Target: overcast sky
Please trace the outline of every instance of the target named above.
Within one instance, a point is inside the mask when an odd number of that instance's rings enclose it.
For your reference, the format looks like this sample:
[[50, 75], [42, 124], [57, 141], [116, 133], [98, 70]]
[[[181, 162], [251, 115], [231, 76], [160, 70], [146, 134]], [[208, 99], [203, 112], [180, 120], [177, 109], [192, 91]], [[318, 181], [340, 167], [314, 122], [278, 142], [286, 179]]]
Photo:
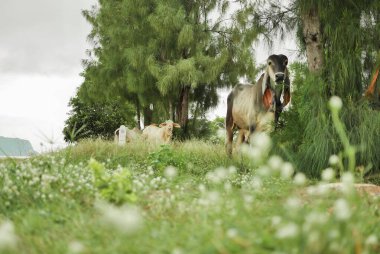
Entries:
[[[78, 75], [82, 71], [81, 60], [86, 58], [85, 52], [90, 46], [87, 41], [87, 36], [91, 30], [90, 26], [81, 14], [81, 10], [90, 8], [98, 1], [94, 0], [0, 0], [0, 136], [16, 137], [30, 140], [35, 150], [40, 151], [45, 151], [50, 147], [49, 142], [54, 142], [55, 146], [64, 146], [62, 131], [67, 114], [70, 110], [67, 105], [70, 99], [75, 93], [76, 88], [81, 84], [82, 78]], [[257, 45], [257, 63], [263, 63], [269, 53], [288, 55], [290, 62], [296, 58], [295, 43], [291, 39], [275, 44], [271, 50], [263, 44]], [[222, 92], [219, 107], [209, 116], [224, 115], [226, 106], [225, 101], [228, 92]]]
[[85, 58], [85, 50], [90, 47], [87, 42], [87, 36], [91, 30], [90, 26], [81, 14], [81, 10], [90, 8], [97, 1], [93, 0], [66, 0], [62, 1], [54, 0], [0, 0], [0, 31], [1, 35], [0, 44], [0, 136], [24, 138], [30, 140], [35, 150], [41, 150], [40, 143], [47, 143], [52, 140], [57, 145], [63, 145], [62, 129], [69, 110], [67, 106], [70, 97], [75, 94], [75, 89], [81, 84], [82, 78], [78, 75], [82, 71], [81, 60]]

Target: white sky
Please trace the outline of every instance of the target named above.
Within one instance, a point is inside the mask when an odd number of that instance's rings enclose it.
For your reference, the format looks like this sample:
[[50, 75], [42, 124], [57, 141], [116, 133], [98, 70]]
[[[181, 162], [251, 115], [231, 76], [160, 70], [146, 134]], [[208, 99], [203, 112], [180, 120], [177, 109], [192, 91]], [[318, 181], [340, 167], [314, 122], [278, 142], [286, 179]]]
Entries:
[[[0, 31], [1, 35], [0, 44], [0, 136], [16, 137], [30, 140], [35, 150], [40, 151], [52, 148], [48, 143], [54, 142], [55, 146], [64, 146], [62, 131], [69, 109], [67, 105], [70, 99], [75, 93], [76, 88], [81, 84], [82, 78], [78, 75], [82, 71], [81, 60], [86, 58], [85, 52], [90, 46], [87, 42], [87, 36], [91, 30], [90, 26], [81, 14], [81, 10], [90, 8], [97, 0], [66, 0], [62, 1], [54, 0], [0, 0]], [[46, 144], [41, 148], [40, 143]]]
[[[0, 44], [0, 136], [23, 138], [29, 140], [36, 151], [48, 151], [51, 147], [50, 143], [54, 143], [54, 147], [64, 146], [62, 130], [69, 111], [68, 104], [69, 100], [75, 93], [76, 88], [83, 82], [79, 74], [83, 69], [80, 61], [85, 58], [85, 50], [91, 47], [86, 40], [91, 28], [81, 14], [81, 10], [90, 8], [98, 1], [94, 0], [0, 0], [0, 31], [1, 35]], [[290, 62], [296, 58], [296, 47], [294, 41], [290, 39], [276, 44], [271, 50], [261, 43], [257, 47], [257, 64], [263, 63], [269, 54], [284, 54], [288, 56]], [[209, 114], [210, 118], [216, 115], [224, 116], [226, 107], [226, 98], [228, 91], [221, 91], [220, 105]]]

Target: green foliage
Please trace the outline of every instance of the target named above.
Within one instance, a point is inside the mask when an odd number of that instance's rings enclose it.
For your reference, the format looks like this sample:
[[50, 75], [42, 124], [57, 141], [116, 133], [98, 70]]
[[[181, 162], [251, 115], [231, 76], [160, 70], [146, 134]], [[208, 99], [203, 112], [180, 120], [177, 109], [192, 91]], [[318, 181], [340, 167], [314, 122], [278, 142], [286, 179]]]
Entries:
[[102, 102], [95, 103], [84, 101], [78, 95], [71, 99], [69, 104], [72, 108], [68, 118], [65, 122], [65, 127], [63, 131], [65, 141], [72, 142], [87, 138], [99, 138], [112, 139], [114, 135], [114, 131], [122, 125], [135, 126], [133, 107], [127, 103], [121, 104], [117, 102]]
[[[172, 144], [171, 153], [178, 162], [192, 165], [168, 177], [146, 166], [147, 151], [156, 149], [166, 151], [160, 147], [156, 148], [143, 143], [121, 147], [97, 140], [81, 142], [74, 146], [69, 161], [61, 160], [66, 151], [13, 162], [0, 160], [0, 227], [2, 235], [1, 253], [76, 253], [80, 251], [87, 253], [150, 253], [153, 245], [158, 253], [182, 252], [187, 253], [266, 253], [270, 252], [303, 253], [352, 253], [359, 248], [366, 254], [378, 253], [379, 248], [380, 220], [377, 198], [355, 191], [351, 182], [344, 181], [342, 191], [327, 188], [325, 182], [308, 181], [300, 172], [293, 177], [292, 166], [275, 155], [261, 161], [258, 166], [244, 173], [239, 169], [242, 164], [250, 165], [251, 159], [245, 156], [228, 160], [222, 145], [195, 141]], [[100, 190], [93, 185], [109, 186], [110, 182], [126, 187], [131, 185], [138, 198], [135, 202], [119, 206], [97, 201], [95, 194]], [[119, 170], [129, 169], [127, 176], [116, 179], [107, 178], [122, 172], [108, 172], [106, 168], [113, 168], [114, 163], [119, 164]], [[43, 187], [48, 179], [53, 180], [43, 193]], [[98, 159], [88, 162], [88, 158], [95, 154]], [[29, 184], [36, 177], [36, 184]], [[120, 187], [111, 187], [115, 191]], [[257, 147], [263, 144], [255, 143]], [[27, 185], [32, 187], [22, 188]]]
[[159, 150], [151, 152], [147, 157], [147, 164], [153, 168], [157, 172], [161, 173], [169, 166], [173, 166], [182, 169], [184, 169], [186, 165], [184, 159], [181, 154], [177, 153], [173, 150], [173, 148], [168, 145], [161, 145]]
[[97, 189], [101, 197], [107, 201], [119, 205], [126, 203], [131, 203], [136, 202], [137, 198], [132, 189], [132, 176], [127, 168], [119, 168], [112, 172], [108, 172], [103, 164], [100, 163], [94, 159], [90, 159], [88, 166], [94, 173], [94, 185]]
[[[252, 54], [253, 50], [252, 43], [258, 35], [257, 21], [247, 22], [251, 9], [244, 5], [237, 6], [238, 10], [228, 9], [229, 4], [224, 0], [198, 1], [161, 0], [157, 1], [149, 0], [138, 1], [126, 0], [119, 1], [99, 1], [98, 8], [82, 12], [93, 28], [90, 37], [94, 43], [94, 49], [89, 51], [92, 59], [85, 61], [84, 82], [81, 87], [82, 93], [95, 102], [105, 98], [119, 97], [122, 102], [127, 101], [134, 105], [138, 115], [141, 114], [140, 108], [145, 108], [154, 105], [153, 120], [165, 115], [165, 120], [170, 119], [179, 122], [185, 119], [184, 128], [187, 123], [187, 117], [181, 118], [182, 114], [186, 116], [182, 109], [182, 105], [203, 104], [201, 109], [204, 113], [214, 105], [203, 103], [204, 96], [214, 103], [217, 96], [217, 88], [230, 86], [238, 82], [239, 77], [246, 76], [253, 81], [256, 71]], [[189, 96], [182, 96], [183, 87], [189, 87]], [[200, 88], [204, 93], [203, 97], [194, 96]], [[190, 101], [182, 101], [190, 97]], [[202, 115], [198, 114], [195, 119]]]
[[10, 211], [16, 210], [22, 207], [42, 207], [48, 205], [74, 199], [85, 204], [92, 202], [95, 195], [94, 189], [91, 183], [92, 179], [92, 175], [90, 171], [85, 168], [82, 163], [68, 165], [68, 163], [64, 158], [60, 158], [55, 156], [46, 155], [31, 158], [25, 161], [4, 160], [0, 160], [0, 188], [2, 193], [0, 196], [0, 214], [5, 214]]
[[[285, 120], [285, 126], [275, 133], [275, 139], [278, 144], [277, 152], [280, 152], [288, 157], [291, 161], [295, 163], [298, 169], [310, 175], [315, 177], [319, 176], [321, 171], [328, 166], [328, 159], [331, 154], [338, 154], [343, 148], [343, 144], [339, 141], [339, 137], [333, 126], [333, 123], [327, 107], [327, 96], [325, 92], [326, 83], [320, 78], [309, 73], [305, 65], [295, 63], [292, 67], [292, 71], [295, 75], [293, 82], [295, 90], [292, 96], [292, 106], [288, 112], [284, 112], [282, 116]], [[380, 113], [370, 108], [366, 102], [355, 102], [348, 100], [343, 102], [342, 115], [342, 120], [350, 142], [356, 147], [357, 151], [356, 157], [357, 165], [362, 166], [373, 174], [378, 174], [380, 169], [380, 150], [375, 144], [380, 142], [380, 133], [377, 126], [380, 124]]]

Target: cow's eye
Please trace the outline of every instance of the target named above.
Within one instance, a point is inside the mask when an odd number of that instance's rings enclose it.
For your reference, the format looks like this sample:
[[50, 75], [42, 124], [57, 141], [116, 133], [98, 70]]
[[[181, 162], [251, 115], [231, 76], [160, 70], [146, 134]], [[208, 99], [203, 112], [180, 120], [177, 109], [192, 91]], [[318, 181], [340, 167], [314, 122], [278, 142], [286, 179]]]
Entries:
[[285, 60], [284, 63], [285, 67], [288, 63], [288, 60]]
[[268, 65], [271, 65], [272, 63], [272, 61], [268, 61]]

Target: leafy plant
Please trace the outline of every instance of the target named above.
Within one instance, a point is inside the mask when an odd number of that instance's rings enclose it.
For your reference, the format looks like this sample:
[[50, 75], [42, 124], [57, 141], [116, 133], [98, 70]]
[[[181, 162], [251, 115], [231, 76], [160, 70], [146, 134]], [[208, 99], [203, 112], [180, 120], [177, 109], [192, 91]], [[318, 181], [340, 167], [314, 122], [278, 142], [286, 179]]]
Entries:
[[104, 165], [100, 163], [94, 159], [90, 159], [88, 164], [89, 168], [93, 170], [94, 176], [94, 185], [98, 190], [101, 197], [110, 202], [120, 205], [124, 203], [131, 203], [136, 202], [137, 198], [132, 189], [132, 178], [131, 174], [128, 169], [124, 168], [119, 168], [113, 172], [107, 172]]
[[161, 145], [159, 150], [152, 152], [148, 155], [147, 162], [148, 160], [148, 165], [154, 167], [152, 168], [158, 171], [161, 172], [167, 167], [170, 166], [174, 166], [178, 168], [184, 168], [185, 166], [185, 162], [183, 158], [179, 154], [174, 152], [172, 147], [168, 145]]

